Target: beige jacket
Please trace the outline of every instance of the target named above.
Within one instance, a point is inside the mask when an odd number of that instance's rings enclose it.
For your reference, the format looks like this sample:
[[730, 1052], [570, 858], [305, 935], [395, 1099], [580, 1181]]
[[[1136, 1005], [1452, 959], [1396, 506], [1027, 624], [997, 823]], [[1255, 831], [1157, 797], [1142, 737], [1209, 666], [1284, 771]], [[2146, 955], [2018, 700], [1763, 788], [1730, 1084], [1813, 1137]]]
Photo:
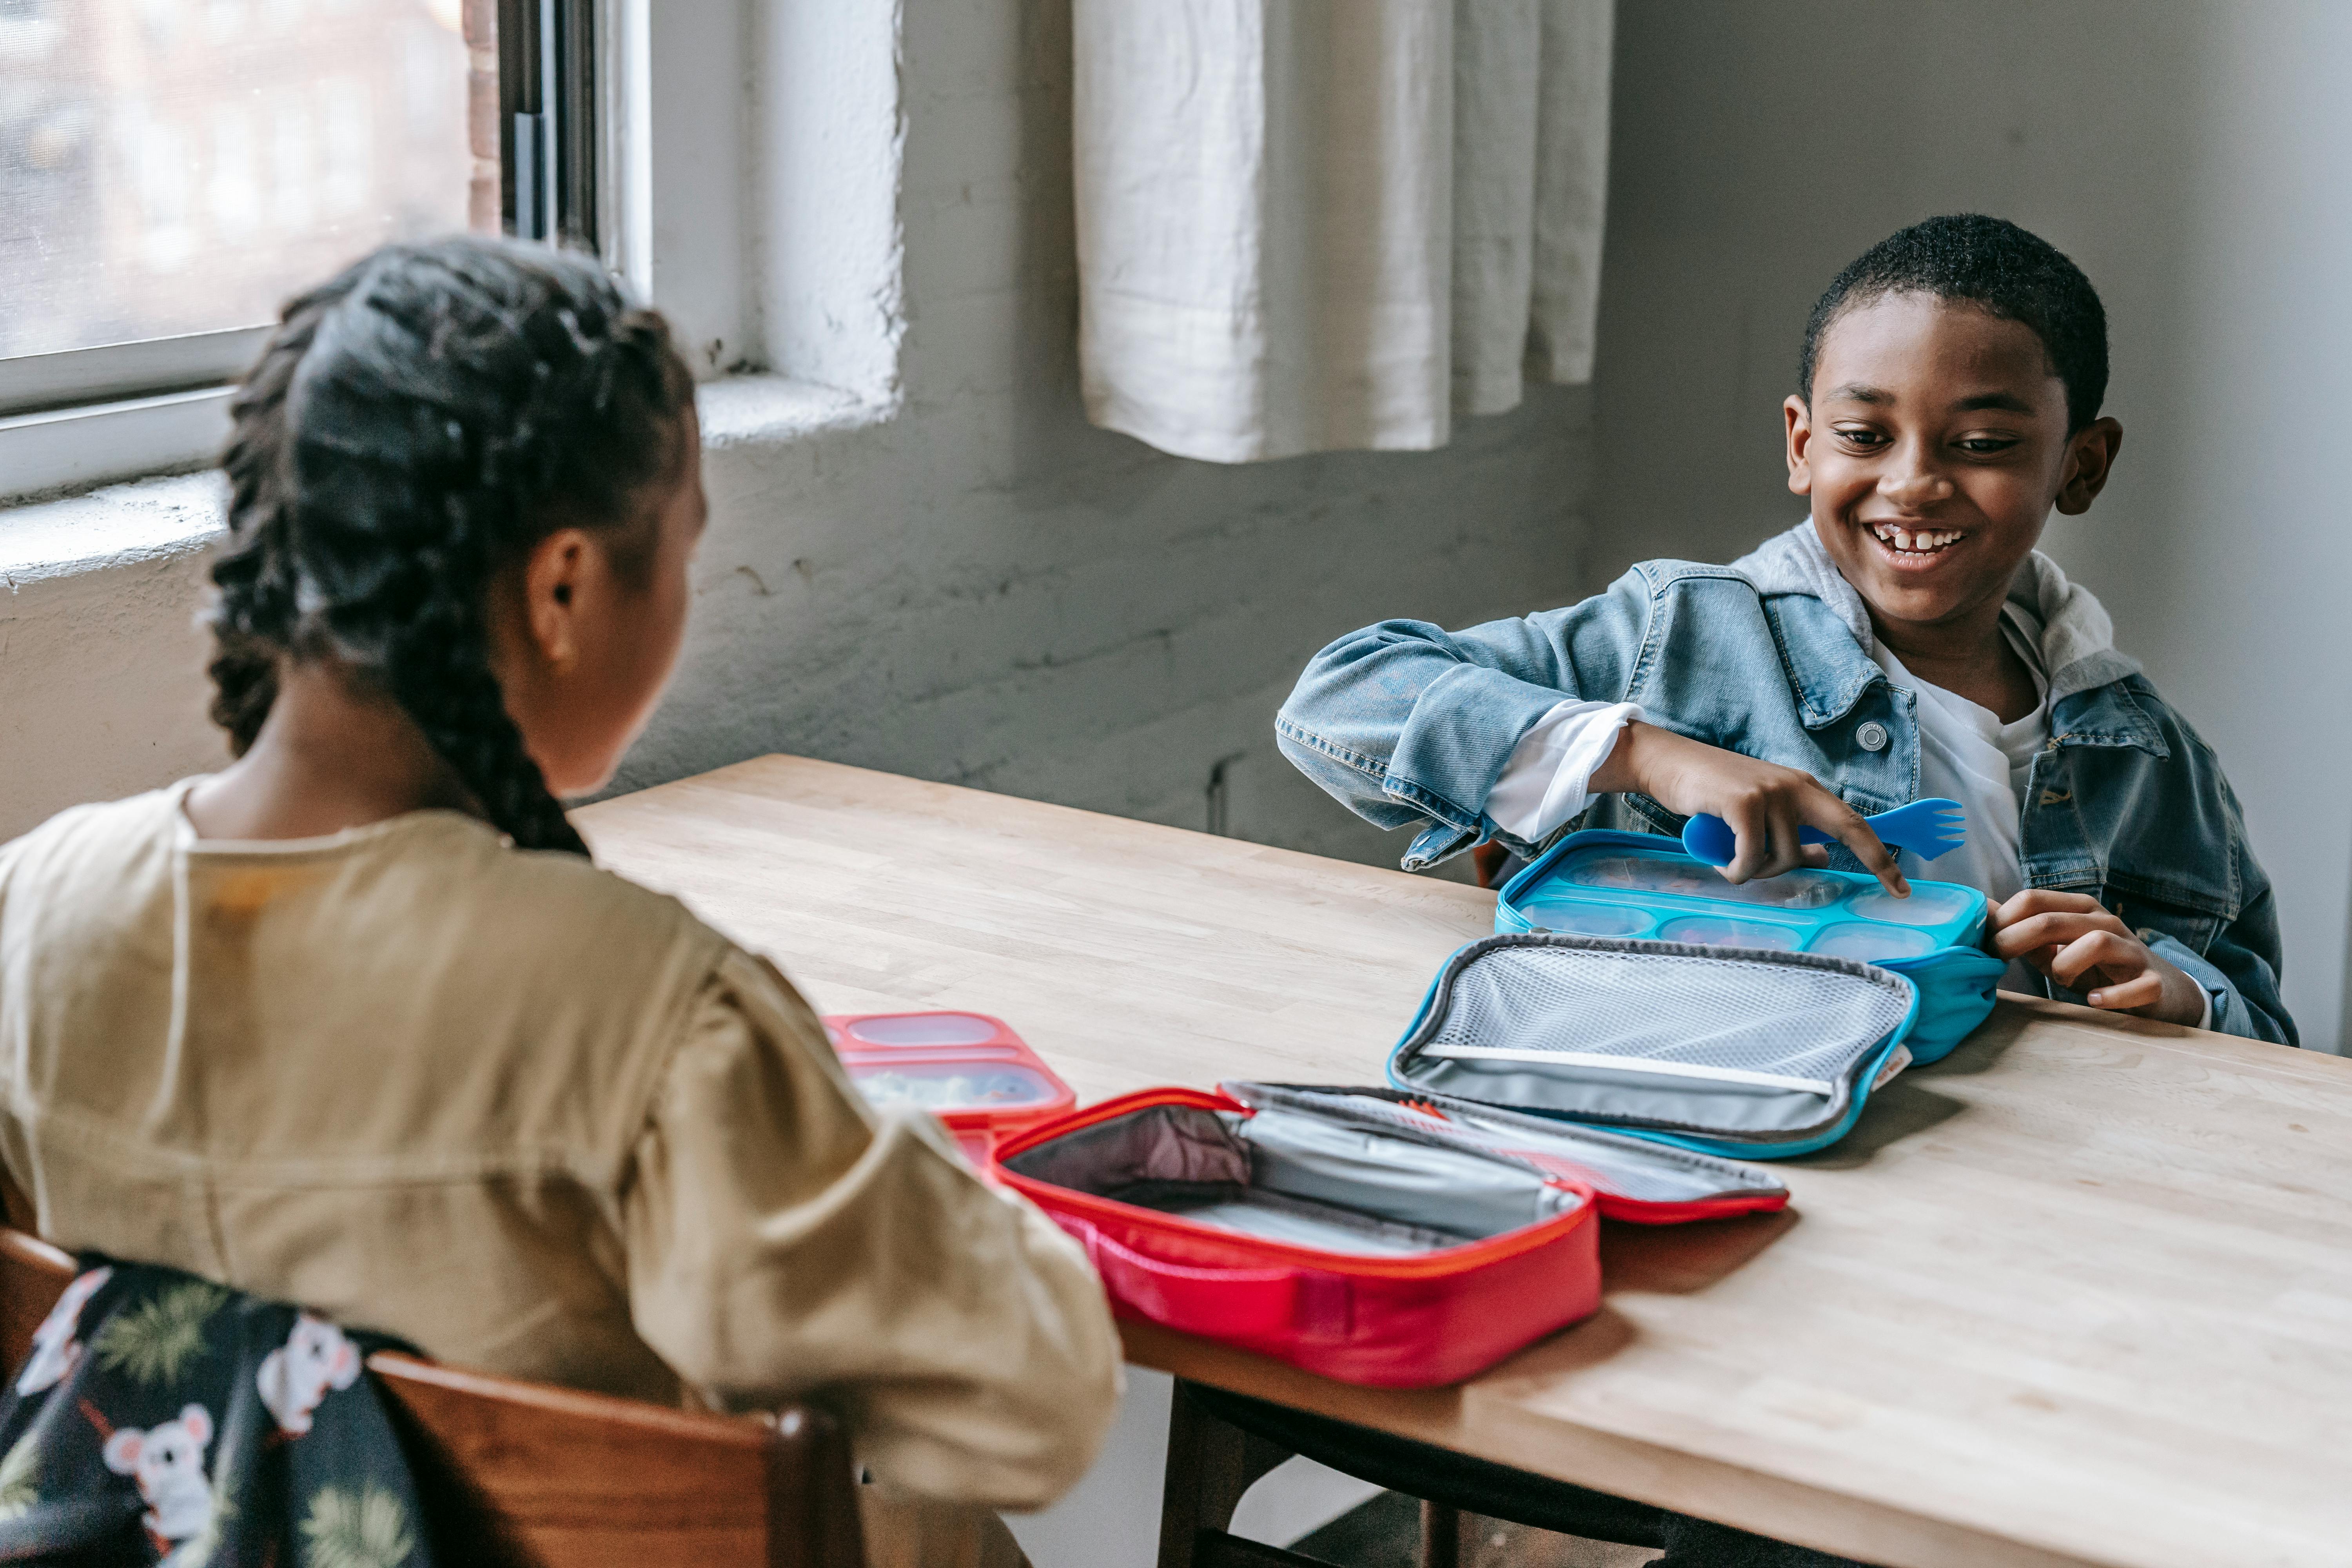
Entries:
[[0, 849], [0, 1158], [58, 1245], [179, 1268], [404, 1337], [450, 1363], [670, 1403], [687, 1387], [732, 1409], [815, 1393], [845, 1414], [877, 1479], [921, 1496], [1013, 1507], [1042, 1505], [1081, 1474], [1116, 1400], [1118, 1347], [1101, 1293], [1078, 1247], [1034, 1208], [977, 1180], [928, 1116], [877, 1116], [851, 1089], [810, 1009], [779, 973], [662, 898], [566, 854], [521, 852], [471, 817], [425, 811], [323, 839], [254, 844], [198, 841], [181, 809], [182, 786], [68, 813]]

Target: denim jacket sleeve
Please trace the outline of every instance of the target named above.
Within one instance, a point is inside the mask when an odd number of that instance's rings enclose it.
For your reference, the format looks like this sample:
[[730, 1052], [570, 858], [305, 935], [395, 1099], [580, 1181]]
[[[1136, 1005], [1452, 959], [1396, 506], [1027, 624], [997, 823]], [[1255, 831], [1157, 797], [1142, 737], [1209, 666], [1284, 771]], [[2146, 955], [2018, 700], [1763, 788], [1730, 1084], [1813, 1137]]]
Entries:
[[[2137, 675], [2111, 689], [2110, 712], [2137, 713], [2152, 732], [2154, 755], [2139, 745], [2080, 748], [2071, 777], [2077, 812], [2098, 845], [2103, 900], [2148, 947], [2197, 981], [2211, 1000], [2210, 1029], [2294, 1047], [2299, 1037], [2281, 994], [2282, 938], [2275, 892], [2250, 842], [2242, 807], [2212, 747]], [[2102, 721], [2079, 710], [2070, 717], [2077, 728], [2090, 729]]]
[[2232, 831], [2231, 851], [2239, 858], [2243, 902], [2236, 918], [2221, 927], [2200, 953], [2174, 934], [2153, 927], [2138, 931], [2151, 950], [2195, 979], [2212, 999], [2211, 1028], [2218, 1032], [2293, 1047], [2299, 1046], [2298, 1032], [2283, 1001], [2279, 978], [2282, 943], [2273, 888], [2247, 846], [2233, 798], [2229, 802]]
[[1386, 829], [1428, 822], [1403, 858], [1407, 870], [1432, 865], [1486, 837], [1497, 837], [1523, 854], [1535, 847], [1502, 832], [1485, 811], [1486, 801], [1522, 735], [1551, 708], [1569, 699], [1624, 700], [1651, 623], [1654, 591], [1637, 568], [1602, 594], [1571, 607], [1449, 633], [1427, 622], [1382, 622], [1332, 642], [1312, 658], [1276, 719], [1277, 744], [1295, 765], [1359, 816]]

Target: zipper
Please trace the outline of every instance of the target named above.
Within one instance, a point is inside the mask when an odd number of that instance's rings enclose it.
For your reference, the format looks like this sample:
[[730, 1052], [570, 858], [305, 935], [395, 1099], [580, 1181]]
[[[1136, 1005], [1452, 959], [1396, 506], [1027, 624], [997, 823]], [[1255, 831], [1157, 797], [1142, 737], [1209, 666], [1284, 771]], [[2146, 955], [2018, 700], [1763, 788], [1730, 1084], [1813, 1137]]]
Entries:
[[[1521, 1112], [1540, 1115], [1573, 1125], [1591, 1125], [1605, 1129], [1622, 1129], [1630, 1135], [1661, 1134], [1695, 1140], [1690, 1152], [1727, 1158], [1760, 1147], [1802, 1142], [1837, 1130], [1858, 1115], [1869, 1091], [1865, 1089], [1848, 1091], [1831, 1114], [1806, 1127], [1742, 1134], [1738, 1139], [1727, 1138], [1723, 1129], [1655, 1119], [1641, 1119], [1611, 1112], [1580, 1110], [1574, 1113]], [[1853, 1075], [1858, 1079], [1866, 1068], [1873, 1080], [1899, 1042], [1900, 1029], [1858, 1060]], [[1398, 1086], [1415, 1092], [1435, 1092], [1410, 1083]]]
[[1579, 1051], [1553, 1051], [1509, 1047], [1424, 1046], [1416, 1054], [1442, 1060], [1506, 1061], [1537, 1065], [1579, 1067], [1644, 1076], [1683, 1078], [1705, 1081], [1802, 1091], [1834, 1099], [1839, 1087], [1831, 1081], [1734, 1068], [1717, 1068], [1692, 1063]]

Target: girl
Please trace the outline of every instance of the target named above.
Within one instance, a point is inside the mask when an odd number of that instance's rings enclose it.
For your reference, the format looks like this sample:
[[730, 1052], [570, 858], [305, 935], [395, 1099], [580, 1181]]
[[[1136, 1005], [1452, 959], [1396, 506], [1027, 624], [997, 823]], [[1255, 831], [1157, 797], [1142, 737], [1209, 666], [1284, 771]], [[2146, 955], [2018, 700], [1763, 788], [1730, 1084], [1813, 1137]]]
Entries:
[[876, 1116], [851, 1089], [808, 1006], [778, 973], [664, 899], [593, 868], [557, 799], [603, 784], [652, 710], [680, 649], [704, 506], [691, 382], [657, 314], [630, 308], [589, 260], [471, 238], [383, 249], [295, 303], [233, 405], [228, 542], [215, 566], [215, 714], [238, 760], [224, 772], [130, 800], [71, 810], [0, 851], [0, 1162], [33, 1207], [20, 1218], [62, 1247], [171, 1265], [407, 1338], [449, 1362], [646, 1398], [752, 1408], [815, 1392], [837, 1405], [877, 1480], [917, 1500], [1034, 1508], [1073, 1482], [1089, 1459], [1115, 1401], [1118, 1351], [1100, 1292], [1078, 1247], [1024, 1202], [982, 1185], [925, 1116]]

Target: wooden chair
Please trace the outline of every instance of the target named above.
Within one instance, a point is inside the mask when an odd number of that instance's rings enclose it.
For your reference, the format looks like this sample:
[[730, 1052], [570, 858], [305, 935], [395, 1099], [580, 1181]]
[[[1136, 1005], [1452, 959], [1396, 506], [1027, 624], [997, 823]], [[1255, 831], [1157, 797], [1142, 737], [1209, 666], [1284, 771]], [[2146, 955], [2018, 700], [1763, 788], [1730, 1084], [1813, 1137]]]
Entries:
[[1477, 887], [1489, 890], [1499, 889], [1508, 879], [1514, 858], [1508, 847], [1496, 839], [1474, 847], [1471, 855]]
[[[705, 1415], [448, 1368], [405, 1355], [380, 1352], [368, 1360], [403, 1434], [436, 1537], [464, 1543], [454, 1561], [518, 1568], [865, 1568], [854, 1477], [845, 1439], [828, 1415], [802, 1405], [761, 1421]], [[18, 1230], [0, 1228], [0, 1351], [13, 1368], [28, 1353], [33, 1332], [75, 1273], [70, 1256]]]

